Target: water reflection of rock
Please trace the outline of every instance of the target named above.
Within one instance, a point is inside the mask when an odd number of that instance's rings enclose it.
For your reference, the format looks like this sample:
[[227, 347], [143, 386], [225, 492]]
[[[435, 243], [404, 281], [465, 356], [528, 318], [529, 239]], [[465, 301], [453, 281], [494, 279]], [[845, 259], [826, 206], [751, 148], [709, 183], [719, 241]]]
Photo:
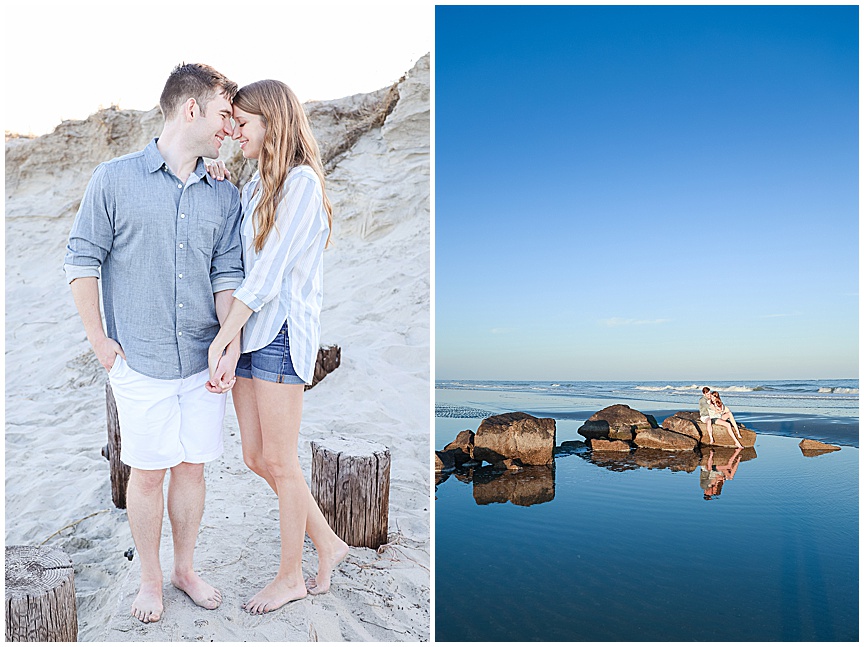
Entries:
[[478, 505], [509, 502], [521, 506], [529, 506], [553, 501], [555, 494], [555, 469], [553, 464], [542, 466], [529, 466], [517, 471], [510, 470], [502, 471], [489, 468], [479, 468], [474, 470], [474, 483], [473, 496]]
[[[580, 458], [611, 471], [622, 472], [641, 468], [652, 469], [667, 469], [674, 472], [681, 471], [692, 473], [702, 465], [707, 465], [709, 451], [706, 449], [693, 451], [677, 452], [646, 448], [636, 448], [629, 453], [619, 452], [600, 452], [596, 451], [576, 453]], [[714, 463], [725, 463], [732, 459], [735, 449], [723, 447], [714, 447]], [[740, 451], [740, 461], [754, 460], [757, 456], [754, 448], [748, 447]]]
[[451, 476], [466, 484], [473, 484], [473, 495], [477, 505], [487, 505], [493, 503], [511, 503], [521, 506], [529, 506], [554, 500], [555, 493], [555, 469], [554, 464], [539, 466], [526, 466], [516, 470], [503, 470], [488, 466], [483, 467], [466, 466], [447, 473], [436, 473], [436, 488]]

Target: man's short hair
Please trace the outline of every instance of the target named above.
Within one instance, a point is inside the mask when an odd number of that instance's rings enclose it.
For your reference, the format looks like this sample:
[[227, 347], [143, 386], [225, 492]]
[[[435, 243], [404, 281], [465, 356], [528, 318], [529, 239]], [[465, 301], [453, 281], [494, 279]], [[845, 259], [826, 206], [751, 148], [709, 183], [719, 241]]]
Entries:
[[706, 386], [702, 388], [702, 393], [704, 394], [708, 392], [710, 392], [710, 388]]
[[173, 69], [165, 85], [160, 98], [160, 108], [166, 120], [172, 118], [180, 107], [190, 98], [195, 98], [203, 115], [207, 104], [219, 93], [224, 94], [228, 101], [232, 101], [238, 90], [238, 85], [208, 65], [191, 63], [192, 64], [181, 63]]

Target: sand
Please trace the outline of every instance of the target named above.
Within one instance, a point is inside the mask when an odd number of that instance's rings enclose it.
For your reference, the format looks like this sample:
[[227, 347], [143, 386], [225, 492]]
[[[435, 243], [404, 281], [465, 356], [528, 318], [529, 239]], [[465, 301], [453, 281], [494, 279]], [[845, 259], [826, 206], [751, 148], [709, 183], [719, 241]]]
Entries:
[[[53, 133], [33, 140], [15, 139], [6, 142], [6, 403], [5, 490], [6, 545], [49, 545], [68, 552], [74, 562], [81, 641], [428, 641], [430, 606], [430, 382], [429, 61], [428, 54], [393, 88], [309, 106], [328, 161], [328, 188], [334, 208], [334, 246], [325, 253], [325, 300], [322, 315], [322, 343], [342, 346], [342, 366], [306, 394], [299, 452], [308, 482], [311, 458], [310, 440], [335, 436], [362, 437], [389, 446], [392, 459], [388, 544], [378, 551], [354, 547], [335, 571], [331, 593], [294, 602], [275, 612], [253, 618], [239, 606], [275, 575], [279, 548], [277, 497], [243, 464], [237, 423], [230, 398], [225, 424], [225, 455], [206, 467], [207, 501], [196, 553], [196, 568], [223, 593], [224, 603], [214, 612], [200, 609], [167, 582], [171, 563], [170, 530], [166, 514], [162, 544], [165, 613], [161, 622], [145, 626], [128, 614], [137, 586], [139, 559], [127, 560], [123, 553], [133, 545], [124, 510], [113, 508], [107, 462], [99, 452], [106, 442], [104, 372], [91, 352], [61, 269], [66, 238], [89, 175], [98, 162], [143, 147], [162, 125], [157, 112], [106, 110], [80, 122], [65, 122]], [[317, 562], [308, 539], [304, 551], [304, 573], [314, 574]], [[391, 99], [377, 119], [369, 119], [369, 110], [382, 107]], [[227, 146], [223, 158], [237, 153]]]

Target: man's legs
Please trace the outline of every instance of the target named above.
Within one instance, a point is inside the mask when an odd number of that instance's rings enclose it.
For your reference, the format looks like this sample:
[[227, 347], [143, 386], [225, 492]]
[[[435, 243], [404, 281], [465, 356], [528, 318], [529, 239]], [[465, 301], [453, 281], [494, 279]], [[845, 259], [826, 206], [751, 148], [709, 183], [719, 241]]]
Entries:
[[710, 417], [707, 417], [706, 423], [708, 435], [709, 435], [710, 444], [713, 445], [714, 443], [714, 438], [713, 433], [712, 422]]
[[222, 603], [221, 593], [203, 580], [193, 569], [193, 555], [204, 507], [205, 496], [204, 465], [183, 462], [171, 468], [171, 473], [168, 489], [168, 513], [171, 524], [174, 548], [174, 565], [172, 570], [171, 581], [174, 586], [183, 591], [198, 605], [208, 609], [215, 609]]
[[127, 489], [127, 514], [133, 538], [141, 563], [141, 585], [137, 596], [132, 605], [132, 615], [145, 623], [158, 621], [163, 610], [162, 601], [162, 573], [159, 558], [159, 549], [164, 508], [163, 485], [165, 470], [143, 470], [132, 467]]

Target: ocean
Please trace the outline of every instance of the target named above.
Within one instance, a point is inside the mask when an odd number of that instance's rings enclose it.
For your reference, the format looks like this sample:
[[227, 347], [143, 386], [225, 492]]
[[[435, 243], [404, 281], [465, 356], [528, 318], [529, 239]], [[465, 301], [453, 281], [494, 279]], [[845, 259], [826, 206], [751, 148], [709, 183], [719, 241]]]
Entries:
[[[435, 449], [440, 449], [464, 429], [476, 430], [484, 417], [515, 410], [556, 419], [557, 450], [554, 465], [503, 473], [484, 466], [440, 474], [436, 480], [436, 641], [572, 640], [577, 641], [817, 641], [858, 639], [858, 380], [840, 379], [705, 383], [720, 394], [737, 419], [758, 434], [755, 447], [739, 453], [718, 449], [711, 459], [729, 475], [719, 492], [709, 497], [702, 488], [707, 452], [660, 452], [637, 449], [619, 457], [594, 455], [576, 431], [588, 416], [617, 402], [662, 419], [678, 410], [696, 410], [701, 382], [541, 382], [437, 380]], [[817, 456], [805, 455], [798, 446], [800, 436], [840, 445], [841, 450]]]

